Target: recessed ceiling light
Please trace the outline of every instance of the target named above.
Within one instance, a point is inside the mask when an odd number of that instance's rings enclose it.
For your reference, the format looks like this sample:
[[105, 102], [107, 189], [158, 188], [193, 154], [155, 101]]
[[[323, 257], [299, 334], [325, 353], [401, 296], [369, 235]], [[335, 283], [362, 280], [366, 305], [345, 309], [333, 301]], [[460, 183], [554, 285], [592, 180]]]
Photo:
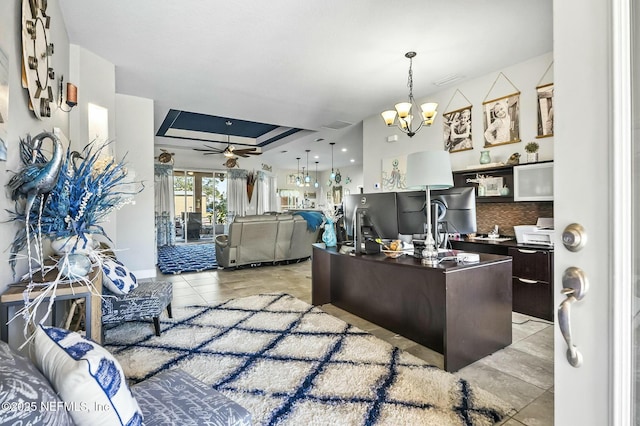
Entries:
[[319, 142], [324, 141], [324, 138], [317, 138], [316, 137], [315, 142]]
[[281, 153], [286, 153], [289, 151], [286, 150], [282, 150]]
[[347, 148], [342, 148], [342, 152], [347, 152]]
[[355, 159], [351, 159], [350, 162], [353, 163], [355, 162]]
[[320, 158], [319, 155], [315, 155], [314, 158], [315, 159], [319, 159]]

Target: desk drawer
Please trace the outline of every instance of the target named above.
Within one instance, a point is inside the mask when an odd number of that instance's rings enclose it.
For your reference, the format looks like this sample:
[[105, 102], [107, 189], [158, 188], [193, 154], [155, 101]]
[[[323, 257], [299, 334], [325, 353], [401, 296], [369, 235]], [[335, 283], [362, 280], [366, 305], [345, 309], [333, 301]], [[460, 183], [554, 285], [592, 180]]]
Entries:
[[511, 247], [508, 254], [513, 257], [513, 276], [526, 279], [540, 281], [551, 282], [552, 266], [551, 258], [552, 252], [544, 250], [521, 249]]
[[512, 277], [513, 289], [513, 311], [540, 318], [553, 322], [553, 308], [552, 287], [549, 282], [524, 279], [522, 278]]

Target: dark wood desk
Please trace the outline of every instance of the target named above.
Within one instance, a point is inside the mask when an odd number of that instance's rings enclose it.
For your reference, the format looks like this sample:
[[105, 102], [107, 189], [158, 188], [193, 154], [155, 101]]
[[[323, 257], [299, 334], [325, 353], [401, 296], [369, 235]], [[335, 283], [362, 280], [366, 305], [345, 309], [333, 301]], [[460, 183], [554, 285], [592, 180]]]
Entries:
[[480, 254], [480, 263], [459, 265], [454, 261], [446, 261], [435, 267], [423, 266], [419, 260], [407, 255], [394, 259], [387, 258], [382, 254], [357, 256], [339, 253], [335, 248], [326, 249], [323, 244], [314, 244], [312, 258], [312, 301], [314, 305], [332, 304], [443, 354], [445, 371], [455, 371], [511, 344], [512, 340], [512, 265], [510, 256]]

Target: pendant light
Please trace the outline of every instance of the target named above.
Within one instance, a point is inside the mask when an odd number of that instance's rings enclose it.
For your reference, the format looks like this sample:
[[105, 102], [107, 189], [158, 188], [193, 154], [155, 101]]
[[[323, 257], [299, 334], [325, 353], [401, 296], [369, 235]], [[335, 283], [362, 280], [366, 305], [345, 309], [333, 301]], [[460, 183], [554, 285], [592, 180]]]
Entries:
[[335, 175], [333, 157], [333, 150], [335, 143], [336, 142], [330, 142], [331, 148], [331, 170], [330, 179], [333, 180], [335, 179]]
[[318, 161], [315, 161], [315, 166], [316, 164], [315, 171], [315, 180], [314, 187], [317, 188], [319, 187], [318, 179]]
[[306, 151], [306, 161], [307, 167], [306, 165], [307, 172], [305, 176], [304, 175], [305, 186], [310, 186], [311, 179], [309, 175], [309, 163], [308, 165], [309, 154], [310, 150], [308, 149], [304, 151]]
[[295, 182], [296, 186], [301, 186], [300, 171], [300, 167], [299, 163], [300, 161], [300, 157], [297, 157], [297, 164], [298, 162], [296, 178]]

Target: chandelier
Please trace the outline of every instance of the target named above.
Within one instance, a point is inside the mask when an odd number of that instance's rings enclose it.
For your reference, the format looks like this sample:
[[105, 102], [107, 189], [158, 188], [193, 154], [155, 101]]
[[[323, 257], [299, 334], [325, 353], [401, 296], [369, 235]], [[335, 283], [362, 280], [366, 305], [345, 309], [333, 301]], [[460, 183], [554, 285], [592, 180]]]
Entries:
[[303, 171], [304, 179], [304, 186], [310, 186], [311, 178], [309, 174], [309, 154], [310, 150], [308, 149], [305, 150], [306, 154], [306, 165], [307, 163], [306, 169], [307, 171], [305, 176], [304, 173]]
[[296, 186], [301, 186], [302, 184], [300, 174], [300, 157], [296, 157], [298, 163], [296, 176], [295, 183]]
[[[418, 107], [413, 95], [413, 83], [412, 62], [413, 58], [417, 55], [416, 52], [407, 52], [404, 56], [410, 60], [407, 86], [409, 87], [409, 98], [408, 102], [403, 102], [395, 104], [395, 110], [388, 110], [381, 113], [383, 119], [388, 127], [395, 125], [410, 137], [412, 137], [425, 125], [428, 127], [432, 125], [437, 112], [436, 111], [438, 104], [430, 102], [422, 104]], [[413, 115], [419, 111], [420, 120], [417, 125]], [[398, 118], [396, 123], [396, 114]]]

